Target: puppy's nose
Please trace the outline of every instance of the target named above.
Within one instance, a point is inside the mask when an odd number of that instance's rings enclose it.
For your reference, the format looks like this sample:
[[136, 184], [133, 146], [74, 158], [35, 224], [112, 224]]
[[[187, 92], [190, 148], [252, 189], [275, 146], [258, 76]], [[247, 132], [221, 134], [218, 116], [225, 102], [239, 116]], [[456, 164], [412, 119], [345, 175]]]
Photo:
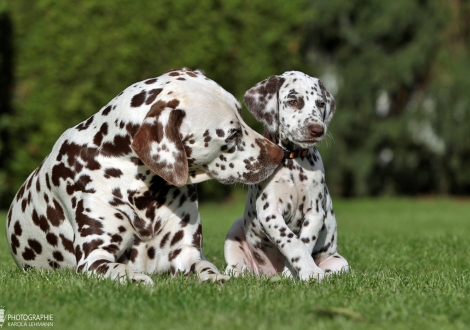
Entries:
[[308, 130], [311, 136], [316, 138], [322, 136], [324, 132], [324, 129], [322, 125], [318, 123], [314, 123], [308, 127]]

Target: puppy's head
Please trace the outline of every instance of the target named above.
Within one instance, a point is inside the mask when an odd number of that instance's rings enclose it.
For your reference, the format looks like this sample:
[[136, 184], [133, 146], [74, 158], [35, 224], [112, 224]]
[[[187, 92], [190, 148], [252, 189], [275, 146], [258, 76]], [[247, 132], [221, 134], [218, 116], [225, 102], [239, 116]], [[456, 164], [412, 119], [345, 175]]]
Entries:
[[200, 74], [185, 70], [177, 70], [168, 74], [169, 81], [153, 103], [141, 127], [134, 137], [132, 147], [141, 160], [153, 171], [170, 183], [179, 186], [189, 183], [195, 183], [214, 178], [224, 183], [240, 182], [250, 184], [264, 180], [274, 171], [283, 157], [282, 149], [257, 133], [246, 125], [240, 115], [240, 104], [235, 98], [216, 83]]
[[326, 89], [320, 80], [297, 71], [290, 71], [278, 76], [273, 76], [257, 84], [245, 93], [244, 100], [249, 110], [264, 126], [268, 133], [278, 136], [282, 140], [286, 140], [302, 148], [311, 148], [326, 136], [327, 129], [335, 111], [336, 105], [334, 98]]

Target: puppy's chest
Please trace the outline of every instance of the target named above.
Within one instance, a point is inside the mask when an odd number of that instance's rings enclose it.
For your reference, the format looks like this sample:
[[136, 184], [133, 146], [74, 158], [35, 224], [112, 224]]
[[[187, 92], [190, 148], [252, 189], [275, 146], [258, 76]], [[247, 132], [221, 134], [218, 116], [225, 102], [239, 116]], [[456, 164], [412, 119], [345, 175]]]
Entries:
[[318, 191], [322, 190], [324, 186], [324, 173], [322, 168], [311, 164], [305, 159], [293, 160], [289, 159], [284, 162], [282, 167], [275, 173], [271, 181], [276, 187], [276, 189], [282, 189], [285, 196], [287, 192], [290, 194], [289, 199], [294, 201], [300, 198], [307, 198], [312, 197], [318, 193]]
[[320, 212], [321, 202], [323, 198], [324, 184], [324, 173], [321, 168], [311, 165], [306, 161], [286, 160], [282, 168], [275, 174], [275, 178], [271, 182], [265, 189], [269, 192], [270, 199], [279, 204], [279, 208], [283, 219], [290, 229], [295, 233], [299, 231], [307, 214], [311, 212]]

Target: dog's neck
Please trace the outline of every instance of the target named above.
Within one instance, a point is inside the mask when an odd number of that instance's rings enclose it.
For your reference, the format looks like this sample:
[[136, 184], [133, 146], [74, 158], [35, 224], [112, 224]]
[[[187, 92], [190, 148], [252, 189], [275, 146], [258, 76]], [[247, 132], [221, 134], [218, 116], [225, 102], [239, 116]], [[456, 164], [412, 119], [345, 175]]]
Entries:
[[308, 153], [309, 149], [304, 149], [294, 145], [293, 143], [287, 140], [281, 140], [278, 134], [273, 134], [269, 133], [265, 130], [263, 136], [272, 142], [283, 148], [284, 152], [284, 159], [293, 159], [299, 157], [305, 157]]

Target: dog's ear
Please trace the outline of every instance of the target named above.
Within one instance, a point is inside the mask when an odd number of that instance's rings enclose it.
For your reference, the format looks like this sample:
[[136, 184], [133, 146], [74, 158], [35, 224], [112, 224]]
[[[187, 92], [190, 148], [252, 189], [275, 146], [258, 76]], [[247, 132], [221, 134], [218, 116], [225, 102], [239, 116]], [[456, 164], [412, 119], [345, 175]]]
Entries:
[[180, 134], [180, 127], [185, 114], [183, 110], [175, 109], [179, 103], [176, 99], [168, 102], [160, 100], [153, 105], [133, 139], [132, 148], [141, 160], [148, 168], [168, 182], [176, 186], [181, 186], [187, 183], [188, 177], [188, 161], [184, 146]]
[[249, 111], [253, 114], [256, 119], [262, 123], [267, 131], [271, 133], [276, 133], [279, 125], [279, 101], [278, 95], [279, 89], [284, 82], [285, 78], [278, 76], [272, 76], [267, 79], [259, 83], [247, 91], [244, 96], [244, 101]]
[[336, 103], [334, 98], [326, 89], [321, 81], [322, 80], [318, 80], [319, 85], [322, 92], [322, 93], [326, 99], [326, 106], [324, 120], [324, 124], [328, 126], [331, 121], [336, 110]]

